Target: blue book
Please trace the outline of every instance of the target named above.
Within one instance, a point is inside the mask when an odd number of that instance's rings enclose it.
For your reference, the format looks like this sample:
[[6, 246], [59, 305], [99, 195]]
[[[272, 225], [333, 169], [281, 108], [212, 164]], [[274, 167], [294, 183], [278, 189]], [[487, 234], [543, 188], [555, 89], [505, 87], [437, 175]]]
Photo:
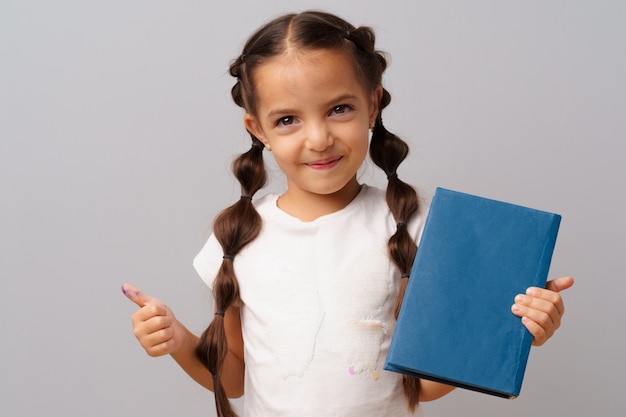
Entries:
[[516, 398], [519, 394], [533, 337], [510, 310], [516, 295], [522, 293], [530, 286], [545, 287], [550, 263], [561, 218], [559, 215], [445, 189], [438, 187], [433, 198], [386, 360], [385, 369], [506, 398]]

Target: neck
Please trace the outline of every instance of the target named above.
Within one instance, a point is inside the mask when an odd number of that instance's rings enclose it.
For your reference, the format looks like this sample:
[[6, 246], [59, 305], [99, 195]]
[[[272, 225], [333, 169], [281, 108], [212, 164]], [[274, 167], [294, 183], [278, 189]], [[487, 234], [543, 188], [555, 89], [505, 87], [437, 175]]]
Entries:
[[282, 195], [278, 199], [277, 206], [286, 213], [301, 220], [306, 222], [313, 221], [322, 216], [336, 212], [346, 207], [358, 194], [361, 188], [355, 177], [353, 180], [340, 190], [336, 192], [328, 194], [319, 194], [307, 192], [299, 189], [290, 188]]

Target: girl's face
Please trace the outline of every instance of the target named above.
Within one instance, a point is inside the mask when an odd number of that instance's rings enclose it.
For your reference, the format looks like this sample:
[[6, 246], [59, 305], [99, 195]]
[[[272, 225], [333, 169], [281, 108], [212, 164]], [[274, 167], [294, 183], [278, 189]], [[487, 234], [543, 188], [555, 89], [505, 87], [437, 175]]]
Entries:
[[288, 189], [281, 199], [282, 204], [295, 201], [310, 205], [332, 200], [344, 205], [355, 197], [359, 188], [356, 177], [357, 171], [367, 155], [369, 138], [368, 129], [377, 116], [382, 87], [367, 92], [356, 75], [352, 63], [345, 53], [329, 50], [316, 50], [283, 54], [261, 65], [255, 70], [254, 78], [257, 94], [257, 115], [246, 114], [244, 119], [247, 129], [263, 142], [271, 150], [277, 163], [287, 177]]

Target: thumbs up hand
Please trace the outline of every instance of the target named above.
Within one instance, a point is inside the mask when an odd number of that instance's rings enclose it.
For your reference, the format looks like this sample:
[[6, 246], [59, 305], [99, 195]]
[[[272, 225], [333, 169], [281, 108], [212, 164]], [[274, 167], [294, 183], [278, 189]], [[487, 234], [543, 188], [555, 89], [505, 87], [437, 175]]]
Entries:
[[185, 329], [175, 317], [171, 309], [162, 302], [144, 293], [137, 288], [125, 282], [122, 286], [122, 292], [132, 301], [140, 307], [132, 316], [133, 331], [139, 342], [149, 355], [154, 357], [161, 356], [175, 352], [184, 342], [186, 335]]

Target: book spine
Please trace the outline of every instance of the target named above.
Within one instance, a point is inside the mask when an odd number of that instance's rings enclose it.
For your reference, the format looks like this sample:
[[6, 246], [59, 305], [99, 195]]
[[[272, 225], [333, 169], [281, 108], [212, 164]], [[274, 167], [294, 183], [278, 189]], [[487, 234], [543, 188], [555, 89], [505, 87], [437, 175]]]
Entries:
[[[551, 218], [551, 224], [546, 239], [541, 258], [538, 263], [538, 267], [534, 279], [533, 286], [540, 287], [545, 287], [552, 257], [561, 220], [561, 216], [556, 214], [550, 214]], [[532, 343], [532, 336], [528, 330], [524, 328], [524, 334], [520, 348], [520, 355], [517, 372], [515, 380], [516, 392], [513, 398], [517, 397], [521, 388], [522, 382]]]

